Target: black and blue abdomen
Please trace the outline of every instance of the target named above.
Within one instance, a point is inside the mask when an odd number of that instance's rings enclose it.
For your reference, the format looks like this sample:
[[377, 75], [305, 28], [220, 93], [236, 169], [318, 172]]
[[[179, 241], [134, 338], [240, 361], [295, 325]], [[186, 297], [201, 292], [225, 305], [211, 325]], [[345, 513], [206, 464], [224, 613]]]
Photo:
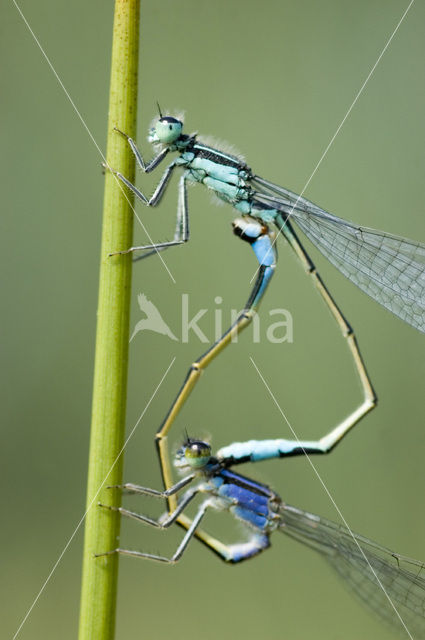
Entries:
[[274, 220], [277, 213], [275, 209], [264, 204], [254, 203], [252, 199], [252, 191], [249, 183], [253, 174], [247, 165], [236, 157], [196, 141], [190, 148], [181, 153], [177, 163], [185, 167], [187, 176], [192, 180], [204, 185], [211, 190], [222, 200], [230, 204], [240, 213], [260, 218], [266, 222]]
[[183, 152], [180, 157], [182, 163], [191, 179], [204, 185], [215, 192], [217, 196], [234, 206], [238, 205], [239, 210], [241, 205], [244, 213], [249, 213], [248, 209], [249, 189], [246, 185], [250, 175], [249, 168], [235, 157], [196, 142], [189, 150]]
[[280, 499], [266, 486], [227, 470], [223, 470], [215, 479], [221, 482], [216, 495], [228, 502], [228, 509], [239, 519], [251, 527], [264, 532], [271, 531], [274, 527], [276, 516], [275, 505], [271, 505]]

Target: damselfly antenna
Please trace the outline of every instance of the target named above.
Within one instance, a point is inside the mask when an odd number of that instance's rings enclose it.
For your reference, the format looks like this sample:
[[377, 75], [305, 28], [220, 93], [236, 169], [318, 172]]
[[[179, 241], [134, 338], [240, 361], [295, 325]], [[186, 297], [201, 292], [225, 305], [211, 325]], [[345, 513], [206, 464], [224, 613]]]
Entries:
[[160, 118], [164, 117], [162, 115], [162, 114], [160, 106], [158, 101], [156, 102]]

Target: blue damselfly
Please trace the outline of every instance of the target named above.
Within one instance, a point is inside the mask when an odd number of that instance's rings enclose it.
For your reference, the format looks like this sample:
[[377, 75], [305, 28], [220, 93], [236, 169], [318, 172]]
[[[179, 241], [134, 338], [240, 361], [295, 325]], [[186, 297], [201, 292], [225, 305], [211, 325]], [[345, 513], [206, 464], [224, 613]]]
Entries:
[[[219, 450], [214, 457], [209, 443], [188, 438], [176, 455], [175, 464], [184, 478], [163, 492], [128, 483], [119, 488], [128, 493], [141, 494], [166, 499], [183, 491], [173, 511], [166, 513], [157, 520], [121, 507], [105, 507], [118, 511], [124, 516], [163, 529], [177, 522], [187, 530], [175, 553], [171, 557], [120, 548], [96, 555], [102, 556], [116, 553], [171, 564], [180, 560], [191, 539], [195, 536], [226, 563], [239, 563], [257, 555], [270, 546], [270, 537], [274, 531], [280, 531], [320, 553], [354, 592], [397, 631], [407, 630], [409, 637], [425, 638], [425, 565], [415, 560], [399, 555], [360, 535], [352, 532], [349, 528], [287, 504], [267, 486], [233, 471], [232, 467], [238, 464], [307, 453], [312, 454], [323, 452], [319, 442], [283, 440], [251, 441], [232, 444]], [[247, 535], [245, 540], [229, 545], [198, 528], [208, 510], [227, 512], [242, 524]], [[193, 520], [184, 514], [184, 509], [198, 497], [202, 497]]]

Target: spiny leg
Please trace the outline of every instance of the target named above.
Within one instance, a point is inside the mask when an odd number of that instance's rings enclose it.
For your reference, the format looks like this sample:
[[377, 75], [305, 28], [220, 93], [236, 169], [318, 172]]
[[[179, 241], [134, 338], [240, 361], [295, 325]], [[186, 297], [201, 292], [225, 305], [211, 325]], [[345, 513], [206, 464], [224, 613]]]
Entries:
[[[132, 183], [121, 173], [111, 168], [109, 169], [119, 180], [125, 184], [128, 189], [134, 193], [137, 198], [147, 206], [154, 207], [158, 205], [164, 194], [167, 187], [173, 171], [176, 165], [173, 161], [166, 169], [152, 195], [149, 199]], [[104, 168], [108, 169], [107, 165], [103, 164]]]
[[106, 487], [109, 489], [119, 489], [123, 492], [131, 494], [139, 494], [151, 496], [151, 497], [166, 498], [177, 493], [188, 484], [193, 481], [196, 476], [195, 474], [190, 474], [166, 490], [160, 491], [131, 483], [126, 483], [122, 485], [114, 485]]
[[175, 522], [178, 517], [195, 496], [199, 493], [199, 489], [194, 488], [186, 491], [176, 509], [172, 513], [168, 513], [158, 519], [153, 519], [138, 513], [129, 510], [122, 507], [117, 507], [100, 503], [98, 503], [98, 506], [113, 511], [118, 511], [121, 515], [153, 526], [162, 529], [168, 528], [172, 524]]
[[323, 452], [329, 452], [360, 419], [377, 405], [377, 398], [360, 352], [354, 332], [352, 328], [337, 305], [316, 269], [314, 264], [306, 252], [289, 221], [282, 218], [279, 227], [305, 268], [306, 272], [311, 276], [315, 285], [335, 319], [349, 347], [362, 388], [364, 397], [362, 404], [328, 434], [319, 440]]
[[[121, 173], [108, 166], [106, 163], [102, 163], [103, 167], [111, 172], [130, 189], [141, 202], [148, 206], [156, 206], [160, 201], [167, 187], [173, 171], [176, 165], [174, 160], [166, 169], [152, 195], [149, 199]], [[133, 139], [119, 129], [115, 128], [117, 132], [126, 138], [129, 143], [138, 164], [141, 169], [146, 173], [153, 171], [165, 158], [169, 151], [168, 147], [164, 149], [146, 165]]]
[[130, 146], [133, 153], [136, 159], [138, 165], [144, 173], [149, 173], [155, 169], [159, 165], [169, 152], [169, 148], [166, 147], [157, 154], [151, 161], [146, 164], [143, 158], [142, 154], [138, 148], [135, 141], [129, 136], [127, 134], [116, 127], [114, 127], [114, 130], [125, 138]]
[[[179, 202], [177, 212], [177, 226], [173, 241], [155, 244], [132, 247], [124, 251], [114, 253], [109, 255], [118, 255], [141, 250], [147, 250], [148, 252], [134, 259], [139, 260], [155, 254], [171, 246], [181, 245], [189, 240], [189, 230], [186, 197], [184, 180], [181, 180], [179, 187]], [[149, 199], [121, 173], [103, 164], [105, 168], [110, 170], [117, 178], [127, 186], [143, 204], [154, 207], [158, 205], [164, 194], [176, 165], [173, 160], [166, 169], [152, 195]], [[169, 152], [168, 148], [164, 149], [146, 165], [141, 153], [138, 149], [135, 141], [126, 134], [117, 128], [114, 128], [118, 133], [126, 138], [136, 159], [138, 165], [145, 173], [149, 173], [155, 169], [165, 158]]]
[[171, 558], [169, 558], [153, 554], [119, 548], [104, 553], [96, 554], [96, 557], [110, 555], [117, 553], [124, 555], [149, 559], [168, 564], [174, 564], [180, 559], [186, 549], [198, 526], [206, 512], [209, 505], [209, 500], [205, 500], [199, 508], [197, 513], [190, 525], [182, 541]]
[[[172, 486], [172, 477], [170, 460], [167, 443], [167, 435], [181, 408], [199, 379], [203, 371], [235, 338], [239, 333], [249, 325], [259, 305], [274, 272], [276, 261], [276, 255], [272, 246], [272, 241], [274, 234], [270, 233], [267, 227], [250, 218], [241, 218], [234, 221], [234, 230], [237, 235], [250, 243], [259, 261], [260, 266], [256, 280], [244, 309], [228, 330], [199, 358], [193, 363], [188, 372], [185, 380], [166, 417], [156, 435], [156, 443], [165, 488]], [[176, 506], [176, 500], [174, 496], [170, 496], [168, 502], [171, 512]]]
[[[149, 252], [134, 259], [136, 261], [154, 254], [159, 250], [163, 250], [172, 246], [182, 245], [188, 242], [190, 237], [189, 222], [189, 216], [187, 200], [187, 189], [186, 185], [187, 175], [183, 174], [179, 180], [178, 191], [178, 201], [177, 208], [176, 227], [173, 240], [165, 242], [149, 245], [135, 246], [123, 251], [117, 252], [109, 255], [121, 255], [140, 250], [146, 250]], [[120, 174], [115, 174], [137, 195], [138, 190]], [[170, 166], [166, 172], [174, 167]], [[160, 185], [158, 185], [157, 190], [159, 189]], [[162, 192], [166, 189], [163, 187]], [[155, 196], [156, 191], [152, 197]]]

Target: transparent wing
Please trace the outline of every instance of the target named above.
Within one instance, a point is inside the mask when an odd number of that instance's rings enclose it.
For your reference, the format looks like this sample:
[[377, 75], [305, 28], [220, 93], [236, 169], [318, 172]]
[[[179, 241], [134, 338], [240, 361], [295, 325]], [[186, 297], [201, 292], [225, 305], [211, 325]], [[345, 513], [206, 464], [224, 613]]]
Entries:
[[371, 297], [405, 321], [425, 333], [425, 245], [380, 231], [352, 224], [327, 212], [308, 200], [298, 196], [294, 193], [255, 176], [251, 183], [258, 191], [254, 196], [255, 200], [268, 206], [274, 206], [296, 223], [315, 246], [348, 278]]
[[405, 627], [414, 638], [425, 638], [425, 565], [417, 561], [398, 555], [358, 534], [351, 534], [347, 528], [315, 515], [287, 505], [282, 505], [280, 512], [282, 520], [280, 526], [281, 531], [321, 553], [354, 592], [370, 607], [388, 622], [397, 630], [406, 632]]

